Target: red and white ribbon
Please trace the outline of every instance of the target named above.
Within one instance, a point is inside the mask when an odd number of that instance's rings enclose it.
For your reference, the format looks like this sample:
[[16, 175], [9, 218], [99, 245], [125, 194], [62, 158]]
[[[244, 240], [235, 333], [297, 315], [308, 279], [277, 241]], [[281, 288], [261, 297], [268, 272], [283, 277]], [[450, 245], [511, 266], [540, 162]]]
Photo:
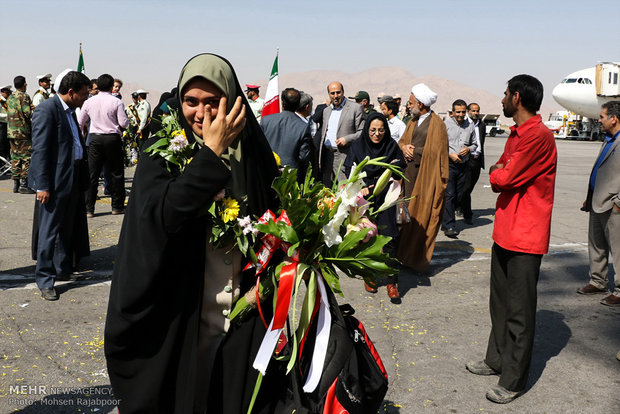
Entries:
[[283, 267], [281, 271], [276, 302], [276, 308], [272, 319], [259, 349], [253, 365], [254, 368], [260, 371], [263, 376], [265, 374], [267, 367], [284, 327], [289, 312], [290, 304], [297, 274], [297, 263], [294, 262]]

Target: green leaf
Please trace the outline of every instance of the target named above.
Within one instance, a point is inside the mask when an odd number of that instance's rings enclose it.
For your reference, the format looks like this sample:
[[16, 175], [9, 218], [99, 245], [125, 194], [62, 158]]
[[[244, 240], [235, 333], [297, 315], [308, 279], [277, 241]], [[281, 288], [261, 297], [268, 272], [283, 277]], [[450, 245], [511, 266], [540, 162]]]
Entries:
[[164, 159], [167, 161], [172, 163], [178, 166], [182, 166], [181, 165], [176, 156], [176, 155], [175, 155], [171, 153], [164, 155]]
[[157, 141], [144, 151], [144, 152], [149, 153], [154, 151], [162, 147], [166, 148], [169, 144], [169, 139], [165, 137]]
[[344, 295], [340, 288], [339, 277], [332, 265], [326, 262], [320, 262], [319, 265], [321, 273], [323, 277], [334, 293], [344, 297]]
[[317, 277], [314, 269], [312, 269], [308, 278], [306, 294], [303, 303], [298, 327], [296, 330], [296, 336], [302, 341], [310, 325], [311, 317], [315, 306], [317, 285]]
[[252, 395], [250, 403], [248, 409], [247, 414], [251, 414], [254, 405], [260, 389], [261, 387], [263, 377], [261, 373], [259, 371], [257, 379]]
[[354, 248], [365, 238], [367, 234], [371, 229], [369, 228], [364, 228], [358, 231], [351, 231], [344, 237], [342, 242], [337, 246], [335, 254], [336, 257], [342, 257], [345, 253]]

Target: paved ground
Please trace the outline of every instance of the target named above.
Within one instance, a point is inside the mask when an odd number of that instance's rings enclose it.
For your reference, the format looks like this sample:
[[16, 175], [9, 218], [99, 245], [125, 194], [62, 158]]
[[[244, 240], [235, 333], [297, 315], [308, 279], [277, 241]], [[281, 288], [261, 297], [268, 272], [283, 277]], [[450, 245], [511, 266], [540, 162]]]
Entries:
[[[490, 326], [488, 311], [488, 287], [493, 210], [495, 198], [488, 185], [488, 177], [484, 171], [473, 196], [476, 218], [473, 227], [457, 223], [463, 230], [458, 240], [447, 239], [440, 233], [431, 269], [426, 274], [401, 274], [400, 287], [403, 297], [401, 304], [391, 304], [383, 288], [375, 296], [364, 292], [360, 281], [346, 279], [342, 282], [347, 301], [356, 308], [358, 317], [364, 322], [389, 371], [390, 386], [382, 412], [387, 413], [615, 413], [620, 412], [620, 363], [614, 358], [620, 347], [620, 309], [607, 308], [598, 303], [601, 297], [586, 297], [575, 294], [575, 289], [587, 282], [587, 215], [580, 210], [590, 169], [599, 147], [597, 143], [558, 141], [560, 164], [557, 181], [550, 254], [544, 257], [540, 282], [536, 340], [527, 393], [507, 406], [495, 405], [484, 398], [485, 391], [497, 381], [496, 377], [480, 377], [468, 374], [464, 367], [466, 361], [483, 357]], [[61, 296], [58, 302], [43, 301], [33, 283], [34, 262], [29, 257], [33, 196], [11, 194], [11, 181], [0, 179], [0, 408], [0, 412], [47, 413], [108, 412], [114, 408], [114, 399], [110, 392], [103, 354], [103, 330], [114, 252], [122, 217], [110, 215], [109, 198], [97, 203], [97, 216], [89, 221], [92, 256], [83, 262], [86, 270], [79, 281], [62, 283], [59, 289]], [[487, 138], [487, 161], [497, 160], [505, 142], [505, 138]]]

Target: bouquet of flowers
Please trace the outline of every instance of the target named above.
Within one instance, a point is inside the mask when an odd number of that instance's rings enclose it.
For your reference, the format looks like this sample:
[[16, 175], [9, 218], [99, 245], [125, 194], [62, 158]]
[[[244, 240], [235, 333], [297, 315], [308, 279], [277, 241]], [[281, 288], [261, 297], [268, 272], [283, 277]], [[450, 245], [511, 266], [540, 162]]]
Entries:
[[[378, 159], [366, 158], [352, 169], [349, 179], [330, 188], [314, 181], [309, 170], [303, 183], [297, 182], [297, 170], [285, 167], [281, 176], [275, 179], [272, 186], [280, 199], [280, 209], [275, 212], [267, 211], [259, 218], [244, 217], [226, 221], [226, 213], [235, 204], [225, 198], [215, 202], [209, 211], [213, 217], [212, 242], [236, 245], [250, 262], [245, 270], [254, 266], [257, 276], [257, 296], [264, 297], [274, 291], [274, 316], [271, 322], [264, 321], [268, 329], [253, 366], [264, 374], [278, 344], [289, 342], [291, 351], [288, 357], [287, 373], [295, 366], [300, 343], [310, 327], [314, 315], [319, 314], [317, 332], [317, 342], [327, 342], [331, 320], [326, 289], [343, 296], [340, 286], [338, 270], [350, 277], [360, 276], [366, 281], [372, 283], [378, 278], [395, 274], [399, 271], [388, 264], [394, 260], [381, 250], [390, 241], [390, 237], [379, 235], [373, 219], [380, 212], [397, 204], [401, 186], [391, 175], [404, 178], [399, 168]], [[310, 392], [317, 387], [325, 357], [325, 349], [316, 346], [311, 364], [320, 368], [311, 370], [303, 390]], [[362, 195], [365, 175], [363, 170], [366, 165], [383, 166], [385, 171], [366, 200]], [[242, 296], [236, 303], [229, 317], [234, 323], [243, 320], [254, 307]], [[281, 251], [287, 259], [276, 265], [271, 265], [270, 260], [277, 251]], [[389, 186], [381, 206], [372, 201]], [[301, 280], [306, 282], [305, 297], [299, 298]], [[297, 300], [304, 300], [299, 318], [297, 314]], [[287, 319], [289, 320], [288, 339], [283, 333]], [[259, 375], [256, 392], [263, 376]], [[237, 213], [244, 207], [237, 205]]]
[[136, 133], [135, 128], [131, 127], [123, 131], [122, 137], [124, 149], [123, 153], [124, 155], [124, 161], [126, 166], [132, 166], [136, 164], [138, 159], [138, 154], [136, 138]]
[[195, 143], [189, 144], [184, 129], [179, 123], [177, 114], [175, 110], [171, 110], [170, 116], [161, 117], [162, 128], [153, 136], [162, 137], [143, 152], [153, 155], [158, 155], [165, 159], [166, 163], [166, 167], [170, 173], [172, 168], [177, 168], [182, 172], [186, 166], [190, 163], [195, 152]]

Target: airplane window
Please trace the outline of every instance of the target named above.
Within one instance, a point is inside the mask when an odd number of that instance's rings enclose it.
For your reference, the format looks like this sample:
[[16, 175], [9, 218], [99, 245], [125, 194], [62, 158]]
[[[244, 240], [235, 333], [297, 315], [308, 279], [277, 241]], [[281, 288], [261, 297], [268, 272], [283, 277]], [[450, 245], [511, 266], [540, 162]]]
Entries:
[[585, 78], [585, 83], [588, 84], [592, 84], [592, 82], [589, 78]]
[[577, 83], [581, 84], [585, 83], [584, 82], [583, 78], [579, 78], [577, 82]]
[[567, 83], [567, 79], [564, 79], [560, 82], [563, 83]]
[[567, 79], [566, 82], [567, 83], [576, 83], [577, 81], [577, 79], [575, 78], [569, 78], [571, 79]]
[[614, 84], [618, 84], [618, 73], [614, 73]]
[[610, 71], [609, 76], [609, 78], [608, 83], [611, 84], [612, 78], [612, 74]]

